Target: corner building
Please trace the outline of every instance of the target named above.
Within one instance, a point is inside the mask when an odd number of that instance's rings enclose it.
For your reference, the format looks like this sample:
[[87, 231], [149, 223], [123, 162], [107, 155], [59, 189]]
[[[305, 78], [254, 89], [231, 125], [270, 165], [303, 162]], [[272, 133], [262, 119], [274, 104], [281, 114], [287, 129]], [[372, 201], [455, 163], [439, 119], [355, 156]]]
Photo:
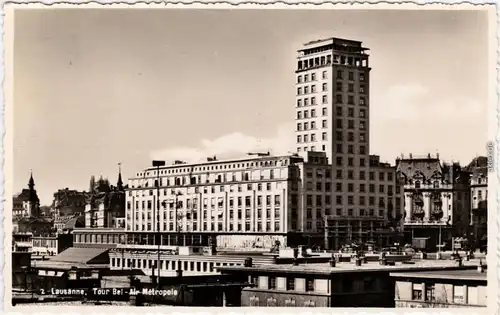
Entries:
[[374, 241], [380, 245], [391, 243], [402, 237], [402, 210], [404, 201], [401, 195], [401, 187], [396, 183], [395, 168], [380, 162], [378, 156], [370, 155], [369, 136], [369, 76], [370, 72], [368, 48], [363, 47], [361, 42], [337, 38], [331, 38], [307, 43], [298, 52], [296, 74], [296, 152], [323, 151], [331, 163], [332, 198], [334, 206], [324, 214], [328, 218], [333, 240], [330, 246], [337, 247], [353, 241]]
[[409, 243], [418, 238], [426, 241], [420, 246], [433, 250], [441, 246], [447, 249], [451, 249], [453, 238], [466, 237], [470, 229], [470, 207], [471, 203], [469, 182], [471, 173], [457, 163], [442, 163], [438, 156], [434, 157], [430, 155], [417, 157], [410, 154], [408, 158], [403, 156], [396, 160], [398, 176], [398, 181], [404, 185], [405, 211], [404, 217], [405, 233], [405, 239]]

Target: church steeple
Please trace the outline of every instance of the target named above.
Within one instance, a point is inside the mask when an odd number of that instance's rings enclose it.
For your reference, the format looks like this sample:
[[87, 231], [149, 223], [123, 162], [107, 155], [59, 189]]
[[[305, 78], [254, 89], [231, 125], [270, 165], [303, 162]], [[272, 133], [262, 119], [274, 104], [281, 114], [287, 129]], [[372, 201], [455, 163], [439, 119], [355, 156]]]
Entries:
[[124, 190], [123, 189], [123, 183], [121, 173], [121, 163], [118, 163], [119, 170], [117, 171], [119, 171], [117, 185], [117, 189], [120, 191]]
[[30, 176], [28, 186], [31, 191], [35, 190], [34, 189], [35, 183], [34, 184], [33, 174], [31, 170], [30, 172]]
[[39, 212], [39, 199], [37, 195], [37, 193], [35, 189], [35, 184], [32, 171], [30, 171], [30, 176], [28, 186], [29, 190], [28, 191], [28, 200], [30, 204], [29, 207], [29, 216], [32, 217], [39, 217], [40, 213]]

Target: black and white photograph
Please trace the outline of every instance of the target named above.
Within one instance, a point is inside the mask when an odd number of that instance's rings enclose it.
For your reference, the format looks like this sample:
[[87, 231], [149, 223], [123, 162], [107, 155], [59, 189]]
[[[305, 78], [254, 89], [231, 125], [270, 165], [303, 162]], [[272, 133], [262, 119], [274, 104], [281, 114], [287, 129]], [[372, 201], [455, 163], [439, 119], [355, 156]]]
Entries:
[[496, 18], [494, 5], [412, 5], [282, 6], [278, 9], [258, 5], [236, 6], [104, 6], [97, 5], [9, 6], [5, 8], [5, 135], [4, 276], [5, 306], [16, 312], [39, 312], [50, 307], [97, 307], [110, 311], [112, 307], [206, 307], [249, 308], [284, 307], [409, 309], [416, 308], [496, 309], [497, 276], [496, 138], [498, 126], [496, 84]]

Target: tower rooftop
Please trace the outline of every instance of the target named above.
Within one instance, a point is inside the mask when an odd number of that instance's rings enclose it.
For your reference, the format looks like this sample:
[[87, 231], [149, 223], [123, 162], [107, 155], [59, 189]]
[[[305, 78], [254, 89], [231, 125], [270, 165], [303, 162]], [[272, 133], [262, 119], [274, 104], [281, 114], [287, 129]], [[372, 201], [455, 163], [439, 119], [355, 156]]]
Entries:
[[304, 44], [304, 48], [297, 51], [300, 52], [304, 52], [322, 47], [326, 47], [331, 46], [331, 49], [338, 50], [345, 48], [353, 52], [355, 51], [362, 52], [370, 49], [362, 47], [362, 42], [358, 41], [340, 38], [332, 37], [327, 38], [310, 41]]

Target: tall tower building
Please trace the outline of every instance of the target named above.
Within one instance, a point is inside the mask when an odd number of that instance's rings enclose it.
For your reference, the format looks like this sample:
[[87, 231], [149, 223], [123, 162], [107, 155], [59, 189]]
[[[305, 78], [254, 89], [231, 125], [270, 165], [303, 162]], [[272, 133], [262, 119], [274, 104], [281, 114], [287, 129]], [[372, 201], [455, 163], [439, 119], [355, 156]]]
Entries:
[[331, 166], [331, 205], [312, 202], [306, 209], [306, 214], [313, 213], [305, 219], [312, 222], [312, 229], [304, 229], [315, 232], [326, 231], [324, 223], [328, 223], [331, 238], [330, 245], [335, 248], [353, 241], [373, 241], [382, 245], [388, 243], [400, 220], [401, 204], [400, 189], [395, 186], [395, 168], [385, 163], [381, 163], [378, 156], [370, 156], [369, 137], [369, 73], [370, 75], [368, 48], [362, 47], [362, 42], [335, 38], [307, 42], [298, 52], [296, 74], [296, 149], [299, 154], [305, 151], [324, 151]]
[[361, 42], [336, 38], [329, 39], [313, 41], [305, 44], [303, 49], [299, 50], [296, 73], [296, 148], [298, 152], [307, 151], [325, 151], [330, 162], [346, 172], [353, 167], [367, 167], [369, 151], [369, 71], [367, 48], [363, 47]]

